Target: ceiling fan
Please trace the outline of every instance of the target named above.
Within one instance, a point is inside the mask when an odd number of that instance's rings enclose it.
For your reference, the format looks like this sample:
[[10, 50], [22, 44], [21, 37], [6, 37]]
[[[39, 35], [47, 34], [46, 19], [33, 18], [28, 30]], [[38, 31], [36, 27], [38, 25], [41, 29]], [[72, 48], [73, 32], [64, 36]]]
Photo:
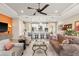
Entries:
[[36, 12], [41, 13], [39, 14], [48, 15], [42, 11], [45, 10], [49, 5], [50, 4], [46, 4], [43, 8], [40, 9], [40, 3], [38, 3], [38, 8], [36, 9], [31, 7], [27, 7], [27, 9], [35, 9], [37, 11], [32, 15], [36, 15]]

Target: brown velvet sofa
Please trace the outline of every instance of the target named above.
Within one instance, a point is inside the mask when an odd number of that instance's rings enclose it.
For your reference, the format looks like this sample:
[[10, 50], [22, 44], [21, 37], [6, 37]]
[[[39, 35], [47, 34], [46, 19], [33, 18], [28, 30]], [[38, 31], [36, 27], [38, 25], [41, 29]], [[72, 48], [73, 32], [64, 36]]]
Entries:
[[65, 40], [65, 37], [63, 35], [57, 34], [57, 38], [55, 39], [51, 38], [53, 39], [49, 39], [49, 42], [54, 49], [59, 56], [61, 50], [63, 49], [61, 45], [62, 41], [63, 43], [63, 40]]
[[[79, 38], [78, 37], [74, 37], [74, 36], [64, 36], [64, 35], [61, 35], [59, 34], [57, 35], [57, 39], [54, 39], [53, 38], [49, 40], [49, 42], [54, 49], [57, 53], [59, 56], [79, 56]], [[69, 40], [69, 43], [63, 43], [63, 40], [68, 39]], [[73, 40], [72, 40], [73, 39]], [[62, 43], [63, 43], [63, 44]]]

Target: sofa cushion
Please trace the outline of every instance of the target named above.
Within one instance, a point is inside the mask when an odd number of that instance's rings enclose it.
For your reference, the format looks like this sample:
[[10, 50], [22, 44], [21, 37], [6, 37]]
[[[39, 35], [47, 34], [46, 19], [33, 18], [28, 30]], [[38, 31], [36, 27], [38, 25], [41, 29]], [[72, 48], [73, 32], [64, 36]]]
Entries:
[[8, 41], [9, 43], [9, 39], [3, 39], [5, 40], [1, 40], [0, 43], [0, 51], [3, 50], [4, 50], [4, 46]]
[[[60, 55], [65, 56], [70, 56], [75, 55], [76, 57], [76, 54], [79, 55], [79, 46], [75, 44], [64, 44], [63, 47], [64, 50], [61, 50]], [[78, 48], [77, 49], [77, 47], [78, 47]]]
[[59, 42], [55, 40], [51, 41], [51, 44], [53, 44], [53, 46], [56, 46], [54, 47], [59, 48]]
[[57, 35], [55, 34], [51, 35], [53, 36], [49, 36], [49, 39], [54, 40], [58, 40], [57, 37]]
[[62, 41], [62, 44], [69, 44], [69, 39], [66, 39]]
[[63, 36], [65, 35], [57, 34], [57, 37], [60, 44], [61, 42], [62, 44], [63, 40], [67, 39]]
[[77, 44], [79, 44], [79, 39], [74, 39], [73, 38], [72, 43]]

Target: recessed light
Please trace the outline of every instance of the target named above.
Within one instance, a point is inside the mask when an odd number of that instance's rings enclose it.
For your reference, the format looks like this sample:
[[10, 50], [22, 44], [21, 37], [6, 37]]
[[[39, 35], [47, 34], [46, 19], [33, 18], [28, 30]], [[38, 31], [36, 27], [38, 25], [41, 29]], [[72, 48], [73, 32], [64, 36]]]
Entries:
[[21, 9], [21, 13], [24, 13], [23, 9], [22, 11]]
[[58, 10], [55, 10], [55, 13], [58, 13]]

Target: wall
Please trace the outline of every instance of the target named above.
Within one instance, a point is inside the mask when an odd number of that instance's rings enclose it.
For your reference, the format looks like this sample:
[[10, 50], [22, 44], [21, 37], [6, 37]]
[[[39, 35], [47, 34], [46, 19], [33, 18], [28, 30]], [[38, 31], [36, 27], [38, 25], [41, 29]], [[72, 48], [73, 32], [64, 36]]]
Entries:
[[12, 30], [13, 34], [13, 39], [17, 39], [19, 35], [19, 20], [15, 19], [13, 19], [12, 23], [13, 21], [12, 26], [13, 26], [12, 28], [13, 32]]
[[[34, 22], [40, 22], [38, 23], [43, 22], [50, 22], [48, 23], [53, 22], [57, 22], [56, 26], [53, 28], [57, 27], [56, 28], [55, 30], [54, 28], [55, 32], [59, 32], [58, 27], [62, 22], [61, 23], [62, 19], [61, 21], [60, 17], [47, 16], [24, 16], [22, 17], [23, 16], [19, 17], [20, 19], [27, 22], [26, 27], [28, 32], [32, 31], [31, 30], [31, 23]], [[50, 31], [50, 30], [49, 29], [49, 31]]]
[[49, 27], [48, 31], [49, 33], [54, 32], [52, 33], [57, 33], [57, 22], [49, 22], [48, 25], [48, 29]]
[[23, 35], [24, 31], [24, 26], [23, 21], [18, 18], [14, 18], [16, 19], [13, 19], [13, 24], [12, 24], [13, 26], [12, 31], [13, 29], [13, 39], [18, 39], [20, 35]]
[[[47, 18], [43, 17], [45, 18], [41, 17], [40, 18], [38, 17], [33, 17], [29, 16], [32, 18], [26, 19], [28, 18], [23, 18], [19, 19], [18, 17], [18, 19], [14, 19], [13, 22], [13, 38], [17, 39], [20, 35], [23, 35], [24, 30], [24, 26], [23, 22], [25, 19], [26, 23], [26, 28], [29, 33], [31, 30], [31, 22], [49, 22], [49, 23], [52, 22], [57, 22], [57, 30], [56, 28], [58, 34], [60, 32], [61, 34], [60, 30], [61, 31], [58, 27], [60, 26], [58, 25], [71, 23], [73, 24], [73, 30], [74, 28], [74, 21], [78, 21], [79, 20], [79, 16], [75, 16], [70, 18], [68, 18], [64, 20], [56, 19], [56, 20], [52, 18], [48, 17], [49, 18], [45, 17]], [[48, 21], [48, 19], [49, 19], [49, 20]], [[33, 20], [34, 20], [35, 21], [33, 21]], [[44, 21], [42, 21], [42, 20], [43, 20]], [[55, 30], [55, 29], [54, 28], [54, 30]]]
[[[17, 39], [19, 36], [23, 34], [24, 27], [23, 22], [22, 20], [19, 20], [19, 18], [14, 18], [12, 19], [11, 17], [1, 14], [0, 15], [0, 22], [8, 23], [8, 31], [3, 33], [0, 33], [0, 39], [8, 38], [8, 35], [10, 38], [12, 34], [13, 38], [13, 39]], [[8, 32], [9, 30], [9, 34]]]
[[0, 15], [0, 22], [7, 23], [8, 23], [8, 31], [3, 33], [0, 33], [0, 35], [12, 35], [12, 18], [8, 16], [1, 14]]
[[63, 33], [65, 32], [60, 29], [59, 28], [60, 25], [68, 24], [72, 24], [72, 29], [75, 30], [75, 21], [79, 21], [79, 15], [75, 15], [70, 17], [69, 17], [65, 19], [62, 19], [59, 23], [58, 21], [57, 27], [58, 25], [57, 32], [58, 33]]
[[31, 32], [31, 28], [32, 28], [31, 22], [26, 22], [26, 28], [27, 32]]
[[[10, 38], [12, 36], [12, 18], [8, 16], [2, 14], [0, 14], [0, 22], [8, 23], [8, 31], [3, 33], [0, 33], [0, 40], [2, 40], [2, 39], [7, 39], [7, 38]], [[9, 32], [8, 32], [9, 31]]]
[[20, 16], [19, 18], [24, 21], [29, 22], [54, 22], [62, 20], [60, 18], [60, 16], [55, 16], [57, 17], [51, 16]]
[[75, 29], [75, 21], [79, 21], [79, 15], [76, 15], [69, 18], [65, 18], [67, 19], [62, 20], [62, 24], [72, 24], [72, 29]]
[[19, 20], [19, 35], [23, 35], [24, 33], [24, 28], [25, 30], [24, 24], [22, 20]]

